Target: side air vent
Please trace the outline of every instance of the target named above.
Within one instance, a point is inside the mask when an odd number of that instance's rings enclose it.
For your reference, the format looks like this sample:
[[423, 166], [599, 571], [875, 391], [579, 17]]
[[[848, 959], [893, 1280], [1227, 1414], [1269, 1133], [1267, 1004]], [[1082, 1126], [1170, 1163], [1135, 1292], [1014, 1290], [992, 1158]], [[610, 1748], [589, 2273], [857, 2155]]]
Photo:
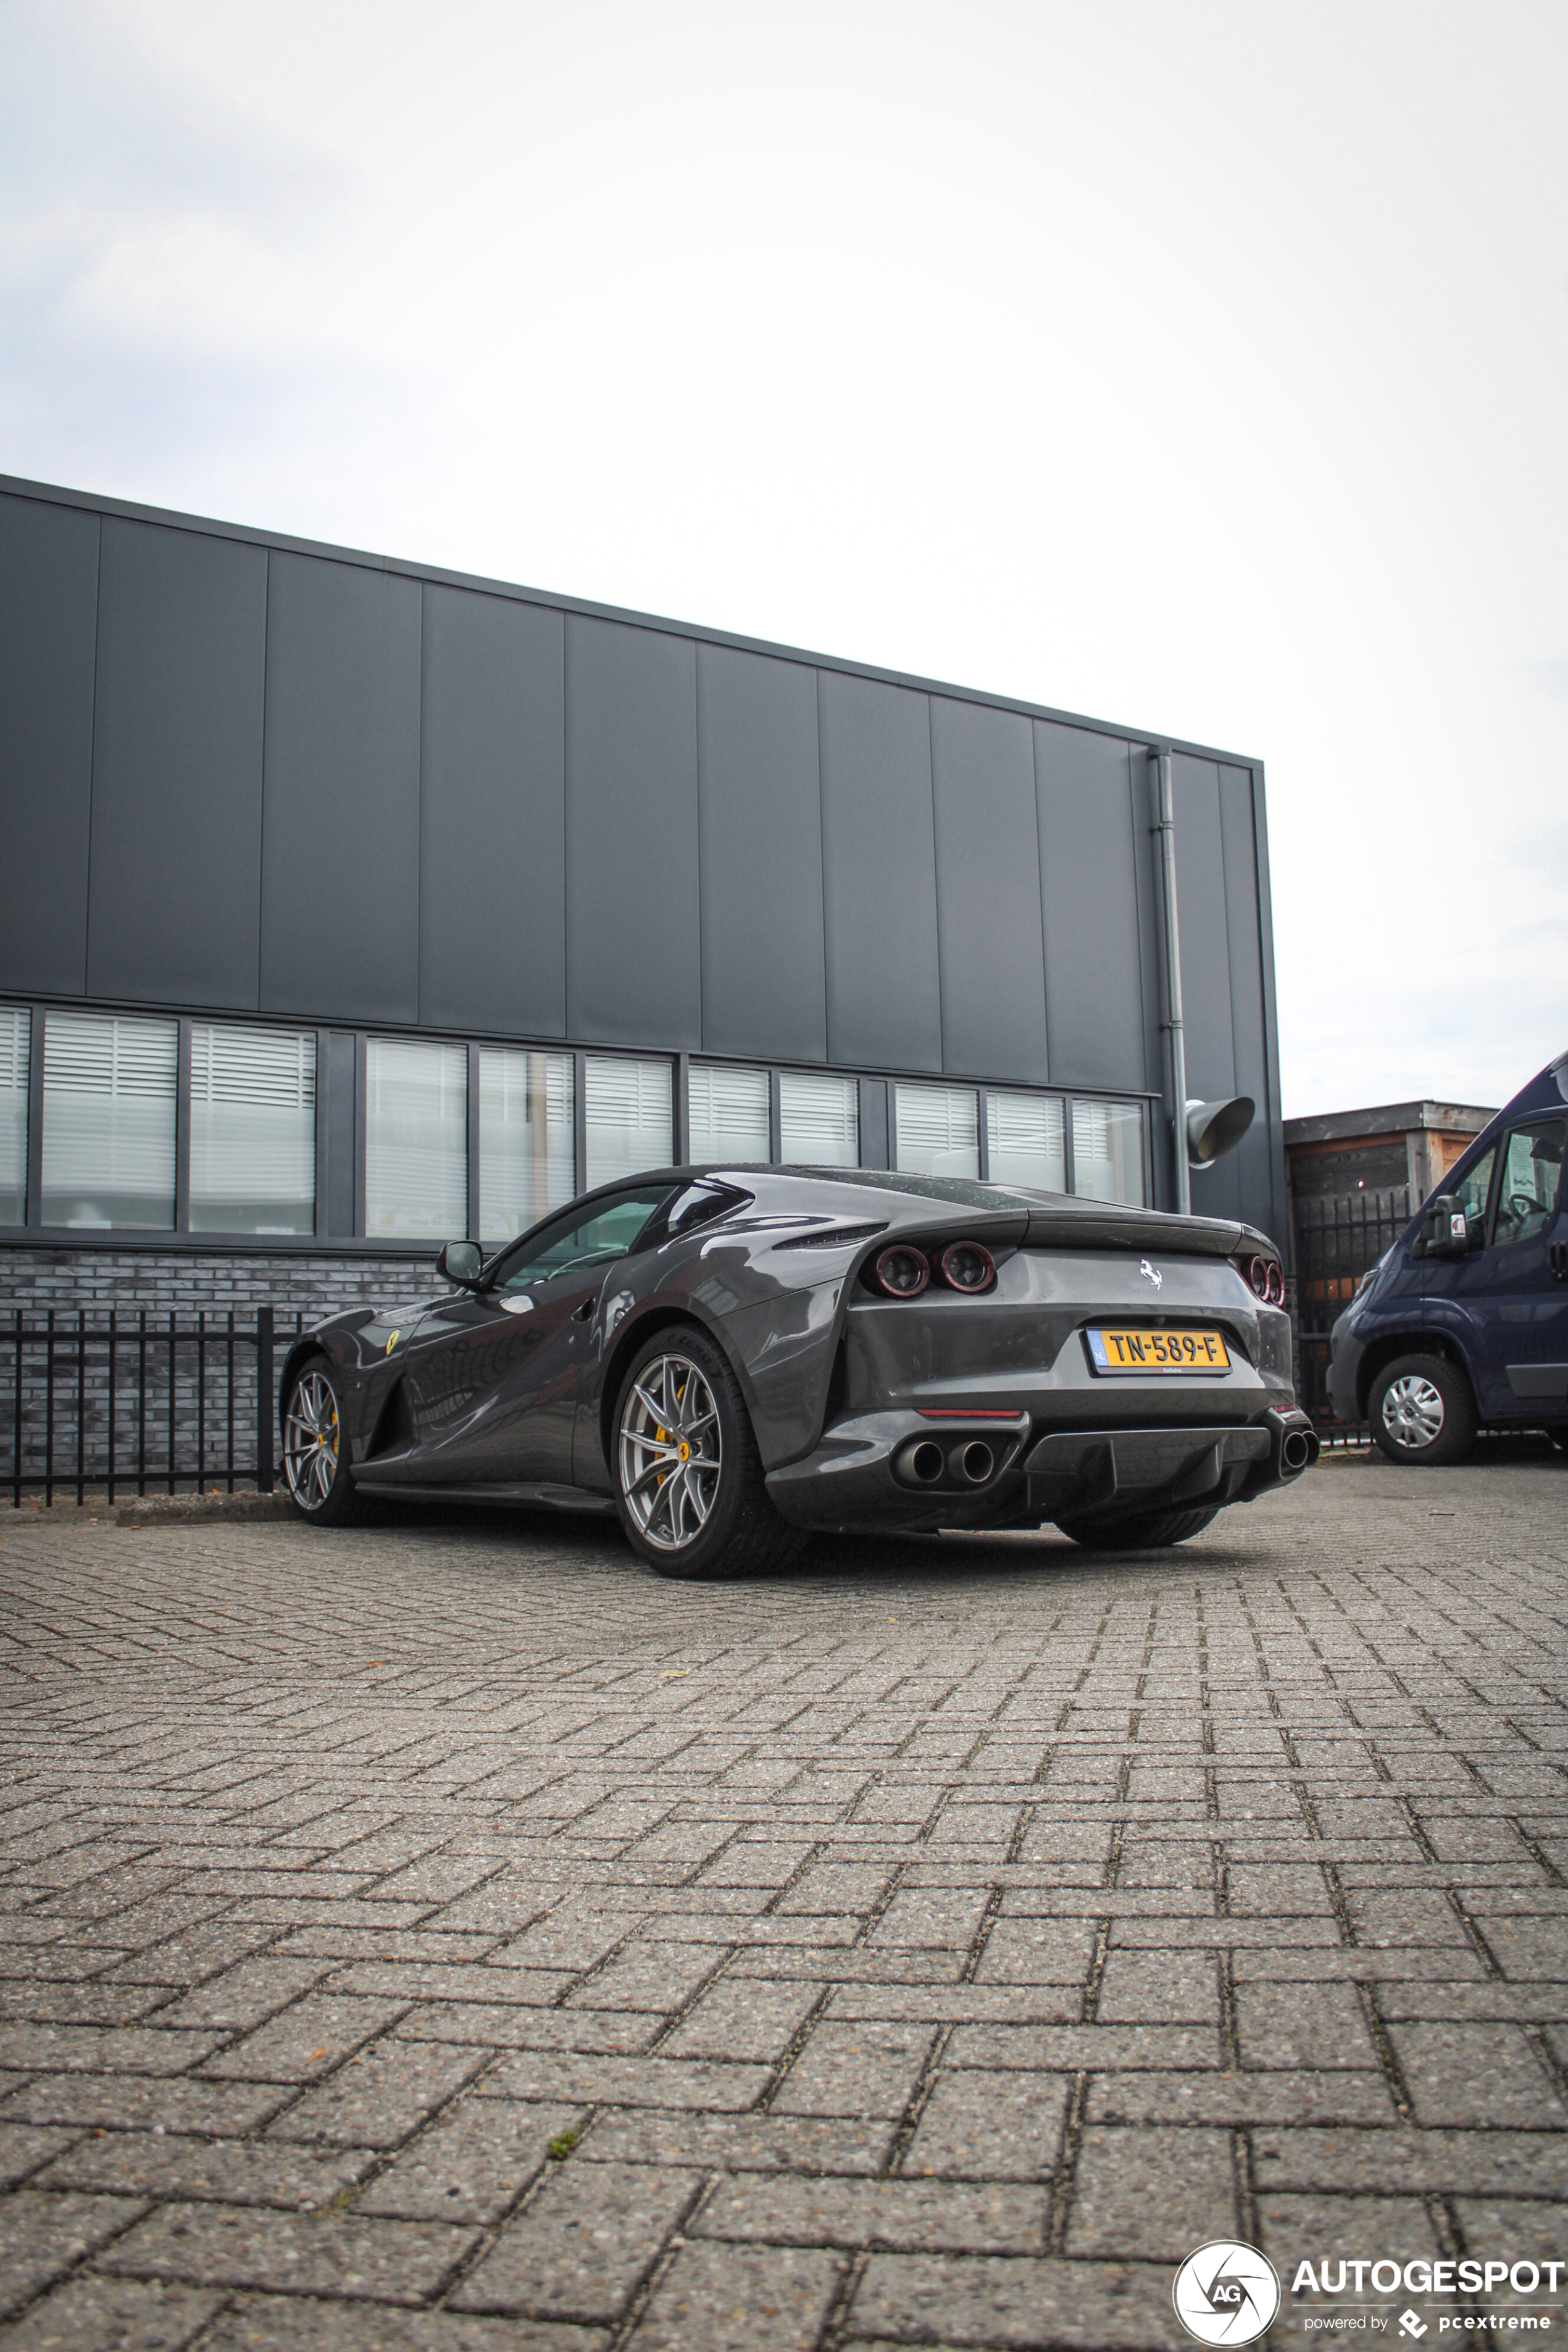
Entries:
[[820, 1228], [794, 1235], [773, 1245], [776, 1250], [843, 1247], [870, 1239], [886, 1230], [885, 1223]]

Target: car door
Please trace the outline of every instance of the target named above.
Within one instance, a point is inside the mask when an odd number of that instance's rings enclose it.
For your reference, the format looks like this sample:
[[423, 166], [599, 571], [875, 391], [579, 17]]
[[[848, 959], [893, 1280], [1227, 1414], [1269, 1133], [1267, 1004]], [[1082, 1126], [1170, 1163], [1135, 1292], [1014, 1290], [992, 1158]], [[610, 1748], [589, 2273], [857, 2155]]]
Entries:
[[1568, 1413], [1568, 1284], [1553, 1276], [1552, 1258], [1563, 1242], [1563, 1173], [1568, 1119], [1549, 1116], [1521, 1120], [1486, 1158], [1497, 1162], [1486, 1205], [1485, 1246], [1461, 1259], [1429, 1263], [1428, 1320], [1451, 1331], [1470, 1361], [1481, 1418], [1495, 1422], [1557, 1420]]
[[415, 1444], [405, 1462], [405, 1475], [419, 1482], [478, 1484], [570, 1483], [573, 1421], [589, 1326], [608, 1267], [626, 1255], [673, 1188], [644, 1184], [562, 1213], [497, 1259], [482, 1289], [455, 1297], [422, 1326], [405, 1381]]

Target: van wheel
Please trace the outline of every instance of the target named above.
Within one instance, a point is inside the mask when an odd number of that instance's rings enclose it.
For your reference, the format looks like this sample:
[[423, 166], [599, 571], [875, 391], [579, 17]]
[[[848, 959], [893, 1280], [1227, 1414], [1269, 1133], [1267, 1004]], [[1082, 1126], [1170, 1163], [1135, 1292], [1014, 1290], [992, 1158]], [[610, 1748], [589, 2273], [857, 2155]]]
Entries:
[[1476, 1433], [1477, 1415], [1468, 1381], [1460, 1369], [1443, 1357], [1414, 1354], [1397, 1359], [1384, 1368], [1373, 1381], [1368, 1403], [1368, 1415], [1373, 1439], [1388, 1459], [1402, 1465], [1445, 1467], [1460, 1462], [1468, 1454]]

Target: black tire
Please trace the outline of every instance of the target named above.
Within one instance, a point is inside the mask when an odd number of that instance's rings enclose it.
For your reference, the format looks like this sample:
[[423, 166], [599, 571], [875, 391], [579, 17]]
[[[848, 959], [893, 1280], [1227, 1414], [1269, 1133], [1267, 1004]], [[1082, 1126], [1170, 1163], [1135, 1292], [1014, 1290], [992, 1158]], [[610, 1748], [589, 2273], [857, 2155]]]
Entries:
[[1382, 1369], [1373, 1381], [1368, 1401], [1368, 1417], [1374, 1441], [1389, 1461], [1406, 1466], [1448, 1466], [1462, 1461], [1470, 1450], [1478, 1428], [1475, 1404], [1465, 1373], [1447, 1358], [1415, 1353], [1398, 1358]]
[[1206, 1528], [1218, 1514], [1217, 1507], [1124, 1514], [1093, 1519], [1059, 1518], [1056, 1523], [1059, 1530], [1081, 1549], [1100, 1552], [1138, 1551], [1163, 1549], [1185, 1541]]
[[363, 1523], [369, 1517], [369, 1504], [355, 1492], [351, 1475], [341, 1378], [325, 1356], [312, 1356], [298, 1368], [290, 1381], [282, 1416], [284, 1493], [300, 1515], [310, 1524], [336, 1528]]
[[770, 1573], [784, 1565], [803, 1547], [805, 1536], [780, 1517], [768, 1496], [756, 1440], [738, 1382], [719, 1348], [693, 1325], [682, 1324], [660, 1329], [633, 1356], [617, 1399], [611, 1436], [612, 1468], [622, 1529], [637, 1557], [666, 1577], [690, 1580]]

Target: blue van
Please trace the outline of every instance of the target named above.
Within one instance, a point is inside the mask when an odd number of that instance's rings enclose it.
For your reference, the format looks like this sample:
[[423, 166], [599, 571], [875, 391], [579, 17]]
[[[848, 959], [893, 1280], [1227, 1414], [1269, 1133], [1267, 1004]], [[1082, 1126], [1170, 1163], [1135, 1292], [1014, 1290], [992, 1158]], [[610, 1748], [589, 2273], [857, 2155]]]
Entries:
[[1565, 1053], [1533, 1079], [1481, 1133], [1359, 1288], [1333, 1330], [1328, 1389], [1336, 1415], [1346, 1422], [1367, 1421], [1383, 1452], [1395, 1462], [1443, 1465], [1463, 1459], [1479, 1426], [1543, 1428], [1568, 1448], [1568, 1205], [1563, 1181], [1568, 1129], [1568, 1057]]

